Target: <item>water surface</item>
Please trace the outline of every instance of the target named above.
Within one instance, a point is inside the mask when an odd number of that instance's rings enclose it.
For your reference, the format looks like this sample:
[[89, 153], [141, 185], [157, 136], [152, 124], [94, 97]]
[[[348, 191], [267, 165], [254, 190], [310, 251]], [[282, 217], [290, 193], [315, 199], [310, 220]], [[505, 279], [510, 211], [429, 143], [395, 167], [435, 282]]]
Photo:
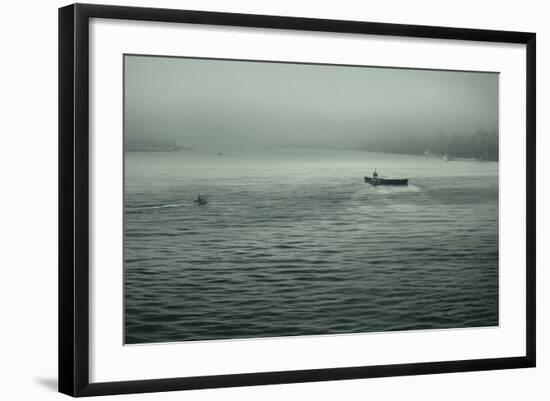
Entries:
[[[428, 329], [498, 326], [498, 162], [450, 162], [418, 156], [331, 150], [275, 150], [246, 152], [224, 151], [221, 157], [214, 151], [125, 153], [125, 343], [138, 343]], [[409, 177], [408, 187], [373, 187], [362, 180], [376, 165], [380, 174]], [[192, 201], [200, 193], [208, 196], [209, 203], [200, 207]]]

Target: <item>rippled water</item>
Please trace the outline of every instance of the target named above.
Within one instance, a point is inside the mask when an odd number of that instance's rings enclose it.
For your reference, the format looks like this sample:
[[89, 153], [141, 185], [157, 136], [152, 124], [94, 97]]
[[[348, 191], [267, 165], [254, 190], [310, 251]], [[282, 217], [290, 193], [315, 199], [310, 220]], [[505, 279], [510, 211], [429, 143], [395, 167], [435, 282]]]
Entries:
[[[423, 329], [473, 327], [498, 325], [498, 162], [448, 162], [423, 157], [347, 151], [289, 151], [271, 150], [252, 153], [224, 152], [223, 156], [205, 152], [125, 153], [125, 343], [135, 343]], [[363, 175], [371, 174], [374, 164], [382, 175], [407, 176], [411, 181], [408, 187], [374, 187], [363, 182]], [[200, 206], [191, 202], [199, 193], [207, 195], [210, 203]]]

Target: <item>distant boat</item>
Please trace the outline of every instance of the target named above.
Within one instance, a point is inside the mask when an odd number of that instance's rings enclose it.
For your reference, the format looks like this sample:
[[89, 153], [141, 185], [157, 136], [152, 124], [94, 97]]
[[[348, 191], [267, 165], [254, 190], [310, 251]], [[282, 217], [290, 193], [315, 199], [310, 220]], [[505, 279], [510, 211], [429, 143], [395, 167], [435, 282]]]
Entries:
[[404, 186], [408, 185], [408, 178], [395, 178], [379, 177], [375, 167], [375, 170], [372, 175], [372, 177], [366, 176], [364, 178], [365, 182], [375, 186], [382, 185], [391, 185]]
[[205, 196], [199, 194], [195, 200], [193, 202], [198, 204], [199, 205], [204, 205], [208, 203], [208, 201]]

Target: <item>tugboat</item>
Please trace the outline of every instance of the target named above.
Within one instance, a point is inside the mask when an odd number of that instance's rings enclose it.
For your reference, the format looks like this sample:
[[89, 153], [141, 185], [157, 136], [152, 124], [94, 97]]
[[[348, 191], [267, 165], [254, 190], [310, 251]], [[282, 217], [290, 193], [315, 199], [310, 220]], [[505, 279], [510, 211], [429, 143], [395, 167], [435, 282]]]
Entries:
[[195, 200], [193, 202], [198, 204], [199, 205], [204, 205], [208, 203], [207, 198], [202, 195], [199, 194]]
[[364, 178], [365, 182], [375, 186], [380, 185], [395, 185], [404, 186], [408, 185], [408, 178], [391, 178], [379, 177], [375, 167], [375, 170], [372, 175], [372, 177], [366, 176]]

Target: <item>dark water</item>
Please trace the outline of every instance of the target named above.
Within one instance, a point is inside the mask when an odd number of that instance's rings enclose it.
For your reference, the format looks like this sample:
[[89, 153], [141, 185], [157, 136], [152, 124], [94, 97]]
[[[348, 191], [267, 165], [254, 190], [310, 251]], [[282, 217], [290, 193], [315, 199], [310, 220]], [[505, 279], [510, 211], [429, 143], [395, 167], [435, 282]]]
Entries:
[[[449, 162], [421, 157], [345, 151], [260, 151], [253, 153], [224, 152], [224, 156], [216, 156], [216, 152], [126, 153], [125, 236], [125, 343], [134, 343], [422, 329], [474, 327], [498, 325], [498, 163]], [[370, 174], [375, 163], [380, 174], [409, 176], [409, 187], [374, 187], [363, 182], [363, 175]], [[209, 204], [200, 206], [192, 202], [198, 193], [209, 195]]]

